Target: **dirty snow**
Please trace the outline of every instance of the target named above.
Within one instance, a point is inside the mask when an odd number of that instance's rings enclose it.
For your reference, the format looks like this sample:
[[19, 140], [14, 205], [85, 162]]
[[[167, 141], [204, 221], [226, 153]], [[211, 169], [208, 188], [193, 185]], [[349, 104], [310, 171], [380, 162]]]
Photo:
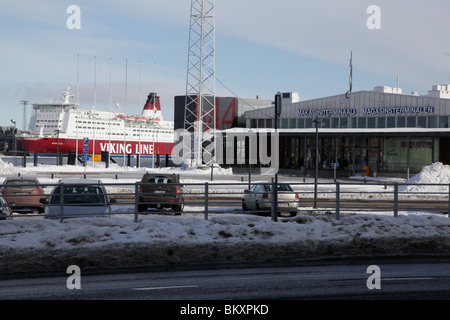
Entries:
[[63, 223], [47, 220], [30, 220], [0, 221], [1, 251], [0, 269], [4, 273], [12, 273], [33, 271], [63, 270], [74, 263], [82, 268], [111, 268], [118, 267], [216, 263], [282, 261], [324, 257], [375, 256], [379, 255], [442, 254], [450, 252], [450, 220], [445, 216], [417, 215], [393, 217], [372, 215], [357, 215], [344, 217], [339, 220], [323, 216], [299, 216], [274, 222], [267, 218], [255, 216], [230, 216], [214, 216], [208, 220], [191, 217], [154, 216], [143, 218], [137, 223], [123, 218], [75, 219]]

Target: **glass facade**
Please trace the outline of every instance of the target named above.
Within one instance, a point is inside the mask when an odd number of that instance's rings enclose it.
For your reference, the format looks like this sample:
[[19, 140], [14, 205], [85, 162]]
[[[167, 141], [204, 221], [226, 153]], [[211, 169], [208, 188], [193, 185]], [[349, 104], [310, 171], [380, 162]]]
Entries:
[[[428, 165], [435, 161], [433, 160], [439, 158], [439, 139], [427, 138], [417, 138], [411, 137], [409, 141], [410, 145], [409, 150], [409, 155], [410, 169], [413, 171], [420, 171], [424, 165]], [[383, 138], [382, 159], [382, 170], [392, 172], [404, 171], [406, 167], [407, 155], [407, 149], [408, 141], [407, 137], [397, 137], [393, 138]]]
[[[365, 166], [369, 166], [372, 171], [385, 172], [405, 172], [407, 167], [407, 153], [408, 137], [364, 137], [360, 136], [334, 137], [323, 137], [319, 135], [319, 169], [333, 169], [331, 163], [339, 163], [339, 170], [362, 172]], [[316, 151], [315, 146], [315, 136], [304, 136], [300, 135], [291, 136], [280, 135], [280, 169], [287, 169], [314, 169]], [[409, 167], [411, 172], [419, 172], [425, 165], [429, 165], [439, 157], [439, 138], [409, 137]]]

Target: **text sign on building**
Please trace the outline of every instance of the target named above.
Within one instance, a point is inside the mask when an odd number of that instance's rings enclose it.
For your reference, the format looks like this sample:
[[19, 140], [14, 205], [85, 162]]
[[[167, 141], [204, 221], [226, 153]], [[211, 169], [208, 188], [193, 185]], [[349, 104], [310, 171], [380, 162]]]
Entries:
[[311, 110], [299, 110], [297, 116], [301, 117], [302, 116], [350, 116], [358, 114], [356, 109], [313, 109]]
[[385, 115], [406, 114], [429, 114], [434, 113], [434, 107], [388, 107], [384, 108], [365, 108], [363, 109], [363, 113], [364, 115], [368, 114], [375, 115]]
[[[411, 114], [430, 114], [434, 113], [434, 107], [385, 107], [381, 108], [364, 108], [360, 110], [363, 115], [386, 115]], [[325, 117], [334, 116], [357, 116], [357, 109], [311, 109], [309, 110], [298, 110], [297, 117], [312, 117], [321, 116]]]
[[[430, 106], [424, 107], [384, 107], [362, 108], [360, 112], [364, 115], [387, 115], [410, 114], [432, 114], [435, 112], [435, 108]], [[357, 109], [315, 109], [305, 110], [301, 109], [303, 110], [298, 110], [297, 117], [333, 116], [357, 116]]]

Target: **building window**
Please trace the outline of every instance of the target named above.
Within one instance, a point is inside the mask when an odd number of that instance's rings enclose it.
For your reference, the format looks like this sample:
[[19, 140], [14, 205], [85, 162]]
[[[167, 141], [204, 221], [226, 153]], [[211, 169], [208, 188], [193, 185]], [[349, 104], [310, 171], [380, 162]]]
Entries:
[[339, 128], [348, 128], [348, 118], [340, 118], [339, 123]]
[[428, 128], [437, 128], [437, 116], [429, 116], [428, 119]]
[[357, 128], [357, 118], [350, 118], [349, 124], [349, 128]]
[[320, 121], [319, 128], [330, 128], [330, 118], [323, 118], [318, 121]]
[[448, 128], [448, 116], [439, 116], [439, 128]]
[[358, 118], [358, 128], [366, 128], [366, 118], [364, 117], [360, 117], [362, 118]]
[[386, 127], [389, 128], [395, 128], [395, 117], [388, 117], [387, 119], [387, 123]]
[[367, 120], [367, 128], [374, 128], [376, 127], [375, 122], [376, 122], [376, 118], [374, 117], [369, 117]]
[[384, 117], [378, 117], [377, 120], [377, 128], [385, 128], [386, 126], [386, 118]]
[[298, 128], [305, 128], [305, 122], [303, 118], [299, 118], [301, 119], [297, 119], [297, 122]]
[[312, 128], [313, 126], [313, 119], [311, 118], [307, 118], [305, 121], [305, 128]]
[[293, 118], [295, 119], [289, 119], [289, 128], [295, 128], [297, 127], [296, 120], [298, 119]]
[[338, 128], [339, 118], [331, 118], [331, 128]]
[[407, 117], [407, 127], [416, 127], [416, 117], [414, 116], [411, 116]]
[[397, 126], [398, 128], [402, 128], [405, 127], [405, 117], [398, 117], [397, 120]]
[[427, 126], [427, 117], [423, 116], [419, 116], [417, 119], [417, 127], [420, 128], [426, 128]]

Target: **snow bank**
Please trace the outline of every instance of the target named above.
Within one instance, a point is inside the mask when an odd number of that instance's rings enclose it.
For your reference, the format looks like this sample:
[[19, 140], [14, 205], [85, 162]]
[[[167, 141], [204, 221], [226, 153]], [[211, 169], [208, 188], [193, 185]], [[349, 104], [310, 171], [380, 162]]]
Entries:
[[[442, 163], [434, 163], [429, 166], [425, 166], [419, 173], [410, 179], [406, 181], [406, 185], [400, 186], [398, 191], [407, 192], [448, 192], [448, 184], [450, 184], [450, 166]], [[446, 184], [446, 186], [436, 186], [431, 184]]]
[[72, 263], [83, 269], [188, 264], [283, 261], [322, 257], [334, 257], [421, 254], [444, 254], [450, 252], [450, 219], [442, 216], [420, 215], [392, 217], [372, 215], [345, 216], [339, 220], [324, 216], [299, 216], [274, 222], [266, 217], [246, 215], [216, 216], [206, 220], [194, 217], [154, 216], [144, 218], [138, 222], [122, 218], [74, 219], [63, 222], [40, 219], [0, 221], [0, 235], [2, 239], [0, 246], [0, 272], [7, 273], [38, 271], [63, 271]]
[[[159, 168], [141, 167], [125, 167], [117, 163], [110, 163], [108, 168], [105, 168], [105, 163], [100, 161], [93, 162], [95, 163], [90, 162], [84, 167], [80, 165], [76, 166], [68, 165], [59, 166], [47, 164], [40, 164], [36, 166], [28, 162], [26, 168], [20, 168], [20, 172], [25, 172], [29, 174], [35, 174], [51, 172], [56, 173], [81, 173], [85, 171], [89, 173], [127, 172], [142, 172], [173, 173], [180, 174], [189, 173], [199, 175], [210, 175], [210, 167], [201, 168], [193, 167], [184, 168], [178, 167], [163, 167]], [[14, 174], [19, 172], [12, 164], [5, 162], [0, 158], [0, 176]], [[214, 174], [223, 175], [232, 175], [233, 173], [232, 168], [224, 168], [217, 165], [214, 168]]]
[[16, 169], [13, 164], [5, 162], [0, 158], [0, 176], [16, 175], [18, 171]]

